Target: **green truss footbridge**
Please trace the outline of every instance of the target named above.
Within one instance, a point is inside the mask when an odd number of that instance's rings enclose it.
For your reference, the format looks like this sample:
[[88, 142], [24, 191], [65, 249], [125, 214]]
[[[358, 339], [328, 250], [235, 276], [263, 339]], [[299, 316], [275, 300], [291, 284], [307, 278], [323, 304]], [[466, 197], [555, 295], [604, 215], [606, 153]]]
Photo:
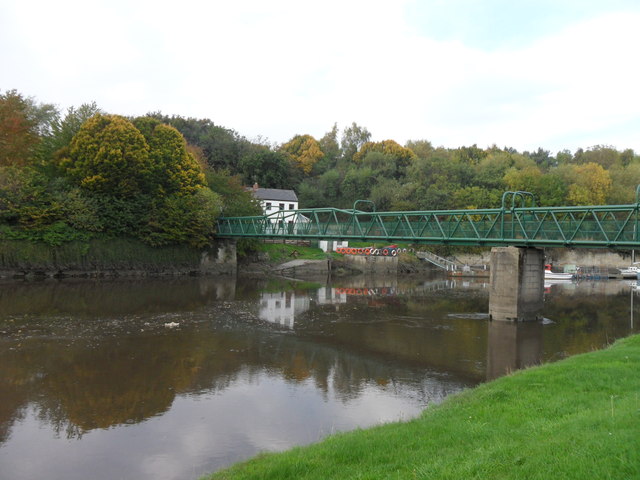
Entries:
[[356, 201], [352, 209], [318, 208], [313, 209], [283, 210], [264, 216], [238, 217], [223, 217], [218, 220], [217, 237], [230, 238], [313, 239], [379, 242], [408, 242], [416, 244], [482, 246], [555, 247], [631, 249], [639, 248], [638, 231], [640, 212], [640, 185], [636, 191], [636, 204], [621, 205], [536, 207], [534, 195], [526, 191], [504, 192], [501, 208], [490, 209], [379, 212], [359, 210], [358, 203], [372, 203], [364, 200]]

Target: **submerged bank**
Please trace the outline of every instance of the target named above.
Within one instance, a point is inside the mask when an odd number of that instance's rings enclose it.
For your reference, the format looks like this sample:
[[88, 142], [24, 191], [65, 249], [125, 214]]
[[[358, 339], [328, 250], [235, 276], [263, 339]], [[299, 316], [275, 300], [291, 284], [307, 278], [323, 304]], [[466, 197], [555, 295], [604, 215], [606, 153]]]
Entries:
[[483, 478], [571, 479], [640, 478], [640, 378], [637, 373], [640, 362], [640, 334], [619, 341], [605, 350], [575, 356], [563, 361], [521, 371], [451, 397], [438, 406], [427, 408], [419, 419], [334, 436], [317, 444], [278, 454], [266, 454], [207, 477], [211, 480], [261, 479], [398, 478], [436, 479]]

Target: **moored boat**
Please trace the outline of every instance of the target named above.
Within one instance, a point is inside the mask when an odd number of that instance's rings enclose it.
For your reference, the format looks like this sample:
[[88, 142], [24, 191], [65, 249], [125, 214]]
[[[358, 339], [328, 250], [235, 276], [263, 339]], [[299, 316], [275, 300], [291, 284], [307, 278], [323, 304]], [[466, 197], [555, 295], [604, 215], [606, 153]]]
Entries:
[[637, 279], [640, 272], [640, 267], [637, 266], [637, 261], [636, 264], [634, 264], [628, 267], [624, 268], [618, 268], [618, 269], [620, 273], [623, 278], [628, 278]]
[[574, 278], [574, 274], [570, 273], [566, 273], [554, 272], [550, 269], [552, 268], [551, 264], [546, 264], [545, 267], [545, 277], [544, 275], [545, 280], [571, 280]]

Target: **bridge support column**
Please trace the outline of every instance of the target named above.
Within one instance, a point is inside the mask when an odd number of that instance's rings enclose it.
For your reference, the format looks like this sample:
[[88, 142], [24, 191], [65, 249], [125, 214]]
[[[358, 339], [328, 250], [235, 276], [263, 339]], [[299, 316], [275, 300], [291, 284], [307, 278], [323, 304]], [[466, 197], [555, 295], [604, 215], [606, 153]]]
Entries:
[[491, 320], [510, 321], [521, 321], [536, 320], [540, 318], [543, 303], [544, 283], [544, 251], [534, 248], [502, 247], [493, 247], [491, 253], [490, 290], [489, 313]]

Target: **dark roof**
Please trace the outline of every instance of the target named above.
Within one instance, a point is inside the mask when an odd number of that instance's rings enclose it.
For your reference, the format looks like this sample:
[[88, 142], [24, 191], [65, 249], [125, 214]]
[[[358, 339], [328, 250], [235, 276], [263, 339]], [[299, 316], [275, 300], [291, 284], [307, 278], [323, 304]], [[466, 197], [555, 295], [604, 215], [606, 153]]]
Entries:
[[259, 188], [255, 189], [252, 189], [254, 196], [260, 200], [287, 201], [293, 201], [297, 202], [298, 200], [296, 193], [292, 190], [275, 189], [263, 188]]

